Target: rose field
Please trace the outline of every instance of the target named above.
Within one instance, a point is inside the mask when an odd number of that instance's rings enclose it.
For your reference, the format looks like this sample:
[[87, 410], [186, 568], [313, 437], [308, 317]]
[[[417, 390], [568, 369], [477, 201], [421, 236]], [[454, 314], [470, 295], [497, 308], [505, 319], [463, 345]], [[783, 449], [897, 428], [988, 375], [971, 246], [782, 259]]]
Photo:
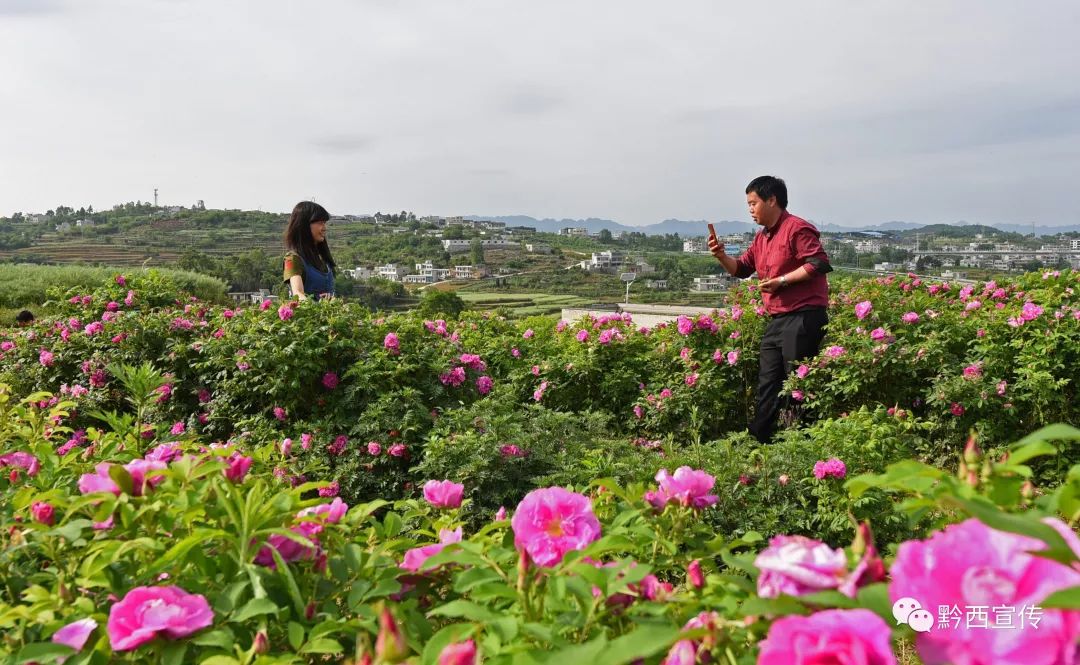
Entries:
[[768, 320], [749, 281], [729, 292], [714, 314], [644, 329], [620, 314], [568, 322], [542, 317], [516, 320], [468, 312], [453, 320], [427, 320], [414, 313], [383, 315], [343, 302], [274, 302], [234, 309], [194, 298], [161, 273], [132, 271], [90, 290], [53, 291], [52, 316], [0, 334], [0, 663], [421, 663], [425, 664], [666, 663], [1051, 665], [1080, 663], [1080, 429], [1080, 272], [1033, 273], [997, 283], [947, 284], [906, 276], [860, 280], [831, 276], [830, 324], [820, 354], [792, 369], [776, 441], [761, 446], [744, 431], [753, 409], [758, 343]]

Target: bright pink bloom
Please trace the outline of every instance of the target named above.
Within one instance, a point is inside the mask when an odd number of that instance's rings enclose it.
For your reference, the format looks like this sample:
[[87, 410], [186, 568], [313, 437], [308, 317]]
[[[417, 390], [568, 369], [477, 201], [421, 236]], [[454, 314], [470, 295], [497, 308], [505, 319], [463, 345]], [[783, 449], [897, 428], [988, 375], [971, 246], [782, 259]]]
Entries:
[[841, 346], [834, 345], [829, 347], [825, 350], [826, 355], [832, 358], [839, 358], [845, 354], [845, 349]]
[[444, 647], [438, 656], [437, 665], [474, 665], [477, 661], [477, 648], [475, 642], [471, 639], [464, 642], [453, 642]]
[[534, 332], [532, 329], [528, 329], [523, 333], [522, 337], [525, 339], [529, 339], [533, 337], [534, 336]]
[[319, 496], [328, 498], [337, 496], [340, 490], [340, 487], [338, 481], [332, 481], [329, 486], [320, 488], [318, 491]]
[[[98, 626], [98, 623], [92, 618], [84, 618], [68, 624], [61, 628], [52, 635], [51, 640], [52, 642], [65, 645], [77, 651], [81, 651], [90, 635]], [[63, 662], [64, 658], [59, 658], [58, 662]]]
[[439, 543], [413, 548], [407, 551], [402, 562], [398, 567], [413, 572], [418, 572], [429, 558], [440, 552], [449, 544], [462, 542], [462, 529], [459, 527], [452, 531], [445, 529], [440, 530], [440, 539]]
[[670, 474], [666, 469], [662, 469], [656, 474], [655, 478], [659, 485], [657, 497], [665, 504], [672, 502], [697, 509], [701, 509], [715, 504], [718, 500], [718, 496], [709, 494], [715, 483], [715, 478], [704, 471], [695, 470], [688, 466], [683, 466], [676, 469], [675, 474]]
[[285, 438], [282, 442], [280, 447], [280, 451], [283, 457], [286, 457], [290, 455], [292, 450], [293, 442], [291, 438]]
[[378, 442], [372, 441], [367, 443], [367, 451], [369, 455], [373, 456], [377, 456], [381, 453], [382, 447]]
[[871, 301], [862, 301], [855, 306], [855, 313], [858, 320], [862, 320], [872, 311], [873, 307]]
[[466, 371], [464, 366], [458, 366], [440, 376], [440, 382], [444, 385], [449, 385], [453, 387], [459, 387], [466, 379]]
[[124, 276], [125, 275], [119, 274], [115, 277], [115, 282], [117, 285], [124, 286], [126, 285], [126, 280]]
[[54, 354], [50, 351], [44, 348], [39, 351], [39, 362], [42, 366], [49, 367], [54, 363]]
[[[1028, 537], [994, 530], [973, 518], [930, 535], [929, 539], [908, 541], [900, 545], [891, 571], [890, 598], [894, 601], [907, 597], [916, 599], [938, 619], [931, 631], [915, 635], [918, 654], [925, 664], [979, 665], [989, 663], [1008, 665], [1053, 665], [1076, 662], [1080, 632], [1080, 610], [1039, 609], [1036, 625], [1033, 610], [1052, 592], [1080, 585], [1080, 570], [1028, 553], [1046, 549], [1044, 542]], [[1047, 518], [1042, 521], [1058, 531], [1075, 553], [1080, 554], [1080, 540], [1070, 528], [1057, 519]], [[987, 607], [988, 628], [970, 624], [968, 608], [975, 606]], [[961, 620], [941, 622], [938, 608], [959, 608]], [[1009, 628], [999, 622], [1005, 614]]]
[[1008, 387], [1007, 381], [1002, 380], [998, 382], [996, 389], [997, 395], [1002, 396], [1006, 395], [1007, 385]]
[[691, 333], [694, 327], [694, 321], [687, 316], [683, 315], [678, 317], [677, 322], [677, 329], [680, 335], [687, 336]]
[[279, 406], [275, 406], [273, 409], [273, 414], [276, 419], [283, 422], [287, 420], [287, 413], [285, 409]]
[[261, 311], [265, 311], [271, 307], [272, 305], [272, 301], [268, 299], [265, 299], [260, 305], [260, 309]]
[[398, 443], [390, 446], [388, 450], [388, 455], [395, 457], [405, 457], [407, 454], [407, 448], [404, 444]]
[[308, 433], [301, 433], [301, 447], [303, 450], [307, 450], [311, 447], [312, 435]]
[[181, 435], [186, 431], [186, 427], [183, 421], [178, 421], [170, 428], [170, 433], [175, 436]]
[[799, 379], [803, 379], [809, 374], [810, 368], [805, 364], [800, 364], [796, 371], [796, 375]]
[[161, 587], [136, 587], [110, 609], [107, 628], [111, 646], [114, 651], [126, 651], [134, 649], [158, 636], [168, 639], [182, 638], [213, 624], [213, 613], [205, 597], [198, 594], [190, 594], [176, 586]]
[[583, 329], [577, 333], [576, 337], [579, 342], [584, 342], [588, 340], [589, 336], [589, 332]]
[[891, 649], [890, 627], [876, 614], [866, 609], [820, 611], [808, 616], [788, 616], [780, 619], [771, 626], [766, 639], [761, 644], [757, 665], [818, 665], [829, 663], [859, 665], [895, 665], [897, 661]]
[[36, 475], [40, 468], [40, 462], [34, 455], [24, 452], [19, 451], [15, 452], [0, 455], [0, 469], [7, 467], [12, 467], [25, 470], [28, 476], [32, 477]]
[[756, 557], [754, 564], [761, 572], [757, 581], [758, 595], [764, 598], [775, 598], [782, 594], [798, 596], [839, 587], [847, 575], [847, 559], [843, 549], [833, 549], [822, 542], [801, 536], [778, 535], [772, 538], [768, 547]]
[[55, 521], [55, 510], [53, 506], [47, 502], [36, 501], [31, 504], [31, 514], [34, 521], [51, 527]]
[[982, 376], [982, 367], [977, 363], [967, 366], [963, 370], [963, 377], [966, 379], [976, 379]]
[[953, 415], [958, 417], [962, 416], [965, 412], [964, 408], [961, 404], [957, 402], [953, 402], [950, 407], [950, 411]]
[[287, 321], [291, 319], [294, 315], [294, 310], [288, 304], [284, 304], [278, 308], [278, 313], [279, 319], [283, 321]]
[[601, 529], [599, 521], [592, 510], [591, 501], [585, 496], [557, 487], [532, 490], [519, 504], [510, 523], [515, 536], [515, 546], [526, 553], [538, 566], [551, 567], [560, 563], [567, 552], [582, 549], [600, 537]]
[[226, 478], [234, 483], [242, 483], [250, 468], [253, 462], [253, 458], [242, 455], [238, 453], [233, 453], [227, 460], [228, 467], [223, 472]]
[[846, 467], [845, 463], [837, 458], [832, 458], [827, 461], [819, 461], [815, 463], [813, 472], [816, 478], [820, 479], [829, 478], [844, 478], [846, 475]]
[[482, 395], [488, 394], [491, 390], [493, 385], [493, 381], [490, 376], [485, 375], [477, 378], [476, 384], [478, 392]]
[[312, 517], [317, 517], [327, 523], [339, 523], [348, 511], [348, 505], [339, 498], [335, 498], [333, 502], [321, 504], [300, 510], [297, 514], [297, 518]]
[[486, 365], [479, 355], [466, 353], [459, 356], [459, 362], [463, 365], [467, 366], [477, 371], [482, 371], [486, 370]]
[[737, 364], [740, 355], [738, 350], [735, 350], [727, 352], [726, 357], [727, 362], [729, 366], [733, 366]]
[[791, 397], [797, 402], [801, 402], [805, 400], [805, 395], [803, 391], [795, 389], [791, 393]]
[[391, 352], [391, 354], [398, 355], [400, 352], [400, 341], [396, 333], [390, 332], [384, 337], [384, 348]]
[[347, 435], [339, 435], [334, 440], [327, 448], [329, 453], [336, 456], [343, 454], [348, 444], [348, 439]]
[[687, 386], [693, 387], [696, 383], [699, 377], [699, 373], [691, 373], [685, 377], [685, 382]]
[[423, 487], [423, 493], [425, 500], [429, 502], [432, 506], [439, 508], [456, 508], [460, 507], [463, 495], [464, 485], [447, 480], [440, 481], [434, 480], [429, 480]]
[[696, 589], [701, 589], [704, 585], [705, 581], [699, 560], [696, 559], [691, 561], [687, 568], [687, 579], [689, 584]]
[[332, 390], [336, 388], [339, 384], [339, 379], [336, 373], [332, 372], [328, 372], [324, 374], [322, 379], [322, 383], [327, 389]]

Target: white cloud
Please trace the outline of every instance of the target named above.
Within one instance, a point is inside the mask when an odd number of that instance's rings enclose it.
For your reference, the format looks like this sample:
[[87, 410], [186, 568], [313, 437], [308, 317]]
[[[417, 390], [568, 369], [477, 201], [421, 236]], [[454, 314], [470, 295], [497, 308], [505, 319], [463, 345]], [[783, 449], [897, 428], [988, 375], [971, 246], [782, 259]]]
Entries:
[[149, 198], [158, 186], [165, 202], [282, 210], [312, 194], [336, 213], [410, 209], [419, 213], [607, 217], [628, 223], [647, 223], [670, 217], [744, 220], [742, 188], [755, 175], [772, 172], [789, 180], [793, 211], [817, 220], [854, 224], [891, 220], [1074, 223], [1080, 197], [1068, 174], [1080, 172], [1080, 49], [1071, 32], [1080, 17], [1080, 4], [1067, 0], [1025, 4], [999, 0], [924, 3], [869, 1], [721, 3], [699, 0], [659, 5], [653, 2], [345, 1], [75, 0], [42, 4], [0, 0], [0, 60], [9, 66], [0, 77], [0, 214]]

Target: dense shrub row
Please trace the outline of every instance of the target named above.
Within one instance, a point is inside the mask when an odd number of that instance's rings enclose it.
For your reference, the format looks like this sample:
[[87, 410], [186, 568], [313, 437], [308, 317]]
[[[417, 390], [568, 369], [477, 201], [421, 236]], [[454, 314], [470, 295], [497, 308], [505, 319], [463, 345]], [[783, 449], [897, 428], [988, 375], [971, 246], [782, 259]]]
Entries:
[[[0, 564], [0, 626], [11, 662], [145, 660], [219, 663], [355, 661], [476, 662], [634, 662], [894, 662], [892, 640], [914, 641], [925, 662], [1072, 662], [1080, 621], [1075, 593], [1050, 594], [1080, 585], [1073, 525], [1080, 514], [1080, 466], [1071, 466], [1080, 432], [1061, 426], [1009, 447], [1021, 434], [1055, 421], [1076, 422], [1075, 387], [1080, 324], [1075, 273], [1029, 275], [1015, 283], [956, 287], [904, 278], [837, 284], [826, 347], [789, 378], [791, 426], [773, 446], [759, 447], [741, 431], [750, 409], [762, 320], [752, 288], [737, 288], [716, 315], [645, 330], [618, 316], [572, 322], [467, 315], [450, 323], [409, 314], [380, 317], [344, 303], [286, 303], [233, 311], [176, 295], [174, 284], [120, 275], [105, 289], [65, 295], [65, 315], [4, 333], [0, 346], [0, 458], [4, 549]], [[973, 604], [992, 590], [1002, 605], [1038, 605], [1050, 630], [1019, 639], [998, 633], [892, 630], [891, 601], [918, 595], [934, 614], [942, 603]], [[948, 579], [978, 579], [955, 587], [935, 582], [920, 548], [938, 551]], [[997, 660], [963, 660], [989, 652]]]

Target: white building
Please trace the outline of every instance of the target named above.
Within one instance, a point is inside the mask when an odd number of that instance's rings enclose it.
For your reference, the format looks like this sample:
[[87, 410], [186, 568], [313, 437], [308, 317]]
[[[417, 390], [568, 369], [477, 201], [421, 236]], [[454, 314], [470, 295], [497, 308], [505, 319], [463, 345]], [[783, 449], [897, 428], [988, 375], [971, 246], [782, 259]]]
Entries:
[[588, 237], [588, 231], [586, 228], [576, 227], [567, 227], [560, 229], [559, 236], [582, 237]]
[[480, 278], [485, 275], [485, 271], [481, 268], [470, 265], [459, 265], [453, 267], [452, 274], [455, 279], [469, 279]]
[[376, 275], [381, 278], [397, 282], [401, 281], [408, 272], [406, 268], [393, 263], [390, 263], [385, 265], [375, 267]]
[[1068, 242], [1070, 243], [1070, 248], [1073, 250], [1080, 250], [1080, 239], [1072, 239]]
[[548, 245], [536, 243], [527, 243], [526, 248], [527, 252], [541, 254], [552, 254], [552, 248]]
[[486, 239], [481, 240], [481, 244], [484, 249], [520, 249], [520, 242], [508, 238], [498, 237], [500, 238]]
[[75, 225], [76, 227], [91, 228], [95, 225], [93, 219], [81, 219], [76, 221]]
[[580, 265], [582, 269], [589, 271], [608, 270], [613, 270], [622, 267], [626, 262], [625, 253], [618, 251], [593, 252], [589, 261], [582, 261]]
[[707, 245], [707, 238], [692, 238], [683, 241], [683, 253], [709, 253]]
[[371, 269], [366, 267], [358, 266], [352, 269], [344, 269], [343, 274], [355, 280], [364, 280], [369, 279], [375, 276], [375, 272]]
[[468, 252], [472, 241], [469, 239], [443, 239], [442, 244], [445, 250], [451, 254]]
[[855, 243], [855, 250], [859, 253], [877, 253], [881, 251], [882, 244], [880, 240], [862, 240]]
[[646, 283], [647, 288], [654, 289], [662, 290], [668, 288], [668, 280], [647, 280]]
[[701, 292], [713, 292], [725, 290], [731, 283], [733, 278], [729, 276], [717, 275], [709, 275], [702, 277], [695, 277], [694, 280], [693, 290]]

